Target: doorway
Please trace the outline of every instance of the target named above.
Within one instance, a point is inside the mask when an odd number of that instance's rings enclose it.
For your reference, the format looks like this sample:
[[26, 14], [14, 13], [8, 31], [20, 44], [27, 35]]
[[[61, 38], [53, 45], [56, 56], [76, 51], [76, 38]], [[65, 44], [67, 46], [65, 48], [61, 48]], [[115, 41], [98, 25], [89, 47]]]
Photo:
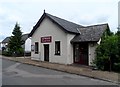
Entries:
[[44, 61], [49, 61], [49, 44], [44, 44]]
[[74, 53], [74, 63], [80, 64], [83, 65], [88, 65], [88, 44], [86, 43], [77, 43], [75, 44], [74, 45], [74, 51], [73, 49]]

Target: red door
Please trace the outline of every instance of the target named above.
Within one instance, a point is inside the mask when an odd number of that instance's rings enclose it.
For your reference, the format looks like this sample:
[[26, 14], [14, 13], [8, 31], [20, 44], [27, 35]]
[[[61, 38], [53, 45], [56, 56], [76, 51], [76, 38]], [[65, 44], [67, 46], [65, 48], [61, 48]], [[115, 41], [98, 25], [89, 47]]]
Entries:
[[74, 47], [74, 63], [80, 63], [80, 60], [79, 55], [80, 57], [79, 50], [79, 44], [75, 44]]
[[85, 42], [84, 44], [80, 43], [78, 44], [74, 44], [74, 63], [77, 63], [83, 65], [88, 65], [88, 46]]
[[44, 44], [44, 61], [49, 61], [49, 44]]

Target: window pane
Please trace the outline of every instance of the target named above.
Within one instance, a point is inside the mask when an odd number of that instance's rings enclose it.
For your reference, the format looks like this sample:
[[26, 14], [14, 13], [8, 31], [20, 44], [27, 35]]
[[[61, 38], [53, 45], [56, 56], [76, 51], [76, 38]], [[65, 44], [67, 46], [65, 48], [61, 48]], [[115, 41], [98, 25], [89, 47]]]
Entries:
[[60, 41], [55, 41], [55, 55], [60, 55]]
[[35, 42], [35, 54], [38, 54], [38, 42]]

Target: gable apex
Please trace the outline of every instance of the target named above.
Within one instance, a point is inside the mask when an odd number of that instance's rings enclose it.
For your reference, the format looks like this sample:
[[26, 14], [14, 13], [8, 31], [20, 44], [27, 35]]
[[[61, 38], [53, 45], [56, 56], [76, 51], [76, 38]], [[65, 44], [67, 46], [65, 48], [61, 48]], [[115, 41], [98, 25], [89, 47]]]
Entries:
[[79, 34], [78, 30], [76, 29], [79, 28], [84, 27], [82, 26], [77, 24], [66, 20], [52, 15], [44, 12], [40, 19], [39, 20], [33, 28], [29, 35], [29, 37], [33, 37], [32, 36], [36, 30], [40, 25], [41, 23], [44, 19], [46, 16], [48, 18], [57, 25], [63, 30], [68, 33]]

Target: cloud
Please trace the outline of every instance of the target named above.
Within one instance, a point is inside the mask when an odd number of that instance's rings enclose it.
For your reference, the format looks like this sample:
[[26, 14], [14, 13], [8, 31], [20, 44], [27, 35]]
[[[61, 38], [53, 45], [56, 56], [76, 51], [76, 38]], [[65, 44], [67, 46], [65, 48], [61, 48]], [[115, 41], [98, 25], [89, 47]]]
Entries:
[[0, 42], [5, 38], [7, 37], [4, 35], [0, 35]]
[[8, 15], [8, 20], [13, 22], [17, 21], [15, 22], [22, 22], [22, 18], [20, 16], [14, 15], [10, 15], [9, 17]]
[[95, 18], [91, 15], [84, 15], [80, 16], [80, 23], [84, 25], [89, 25], [90, 23], [94, 23], [95, 22]]
[[11, 35], [13, 29], [16, 22], [17, 22], [20, 24], [22, 32], [27, 33], [29, 33], [32, 29], [32, 28], [36, 23], [39, 19], [43, 13], [44, 8], [48, 14], [49, 13], [51, 14], [62, 18], [79, 24], [88, 25], [99, 23], [104, 23], [106, 22], [110, 24], [110, 29], [111, 27], [112, 31], [116, 31], [115, 29], [117, 26], [117, 2], [120, 0], [0, 0], [0, 31], [2, 34], [3, 35], [7, 36]]
[[104, 15], [96, 19], [96, 22], [99, 23], [108, 22], [109, 16]]

